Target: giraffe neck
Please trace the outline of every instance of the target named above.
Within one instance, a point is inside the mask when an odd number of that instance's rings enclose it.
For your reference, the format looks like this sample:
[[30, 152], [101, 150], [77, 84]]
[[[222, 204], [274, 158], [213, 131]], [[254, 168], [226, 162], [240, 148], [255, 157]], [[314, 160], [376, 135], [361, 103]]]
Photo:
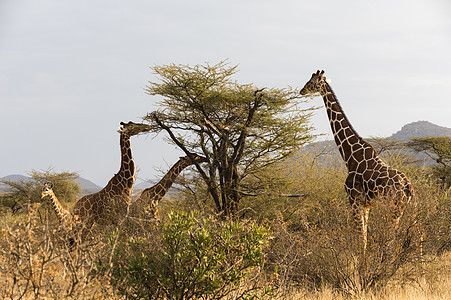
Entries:
[[139, 199], [140, 202], [154, 201], [159, 201], [165, 196], [169, 189], [175, 181], [178, 175], [187, 167], [192, 163], [185, 160], [180, 160], [175, 164], [171, 168], [166, 175], [155, 185], [151, 187], [144, 190], [141, 195]]
[[121, 162], [119, 172], [112, 177], [112, 178], [104, 188], [103, 191], [107, 192], [111, 196], [119, 195], [128, 197], [131, 193], [132, 188], [134, 183], [135, 171], [135, 167], [133, 158], [131, 148], [130, 136], [121, 132], [120, 138], [121, 158]]
[[54, 209], [56, 215], [61, 223], [62, 223], [68, 220], [68, 218], [69, 220], [71, 215], [69, 211], [64, 208], [59, 201], [53, 192], [52, 190], [49, 194], [49, 195], [53, 209]]
[[[376, 158], [377, 154], [373, 147], [368, 143], [355, 131], [341, 107], [339, 102], [333, 91], [328, 83], [324, 83], [321, 93], [326, 109], [330, 124], [334, 137], [334, 139], [341, 155], [349, 171], [353, 170], [357, 167], [358, 163], [366, 159], [372, 158]], [[360, 155], [355, 155], [357, 153]]]

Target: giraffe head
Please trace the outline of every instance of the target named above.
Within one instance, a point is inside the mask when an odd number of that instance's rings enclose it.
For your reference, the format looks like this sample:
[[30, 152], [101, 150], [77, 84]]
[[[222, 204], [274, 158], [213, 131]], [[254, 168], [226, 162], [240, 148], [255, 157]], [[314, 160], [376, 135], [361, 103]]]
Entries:
[[149, 131], [151, 128], [151, 126], [146, 124], [138, 124], [130, 121], [129, 123], [120, 122], [121, 127], [120, 127], [118, 131], [120, 134], [124, 134], [128, 136], [133, 136], [143, 132]]
[[327, 83], [326, 78], [324, 75], [324, 70], [320, 71], [319, 70], [315, 73], [313, 73], [311, 78], [304, 86], [300, 92], [301, 95], [306, 95], [310, 94], [321, 93], [325, 84]]
[[53, 187], [53, 183], [48, 181], [48, 182], [45, 183], [43, 188], [42, 191], [41, 195], [41, 199], [45, 197], [50, 195], [53, 191], [52, 192]]
[[180, 157], [180, 160], [186, 163], [186, 165], [190, 165], [194, 163], [194, 162], [198, 163], [203, 163], [208, 161], [208, 159], [202, 156], [196, 154], [192, 154], [194, 161], [193, 163], [189, 157], [189, 156]]

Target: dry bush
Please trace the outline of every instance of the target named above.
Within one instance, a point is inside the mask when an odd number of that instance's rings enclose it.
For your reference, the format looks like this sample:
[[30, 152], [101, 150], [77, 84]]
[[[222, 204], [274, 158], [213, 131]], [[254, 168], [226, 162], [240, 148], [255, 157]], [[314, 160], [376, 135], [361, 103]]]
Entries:
[[408, 170], [408, 175], [411, 179], [414, 185], [416, 198], [419, 206], [421, 226], [424, 232], [424, 253], [428, 256], [442, 255], [444, 253], [451, 250], [451, 189], [445, 189], [441, 183], [432, 176], [428, 168], [418, 168]]
[[451, 252], [440, 256], [436, 257], [431, 261], [424, 264], [424, 270], [428, 280], [428, 286], [420, 288], [416, 285], [406, 285], [400, 284], [399, 278], [403, 277], [402, 272], [394, 276], [392, 280], [383, 287], [376, 289], [354, 296], [345, 295], [330, 286], [324, 285], [320, 289], [310, 290], [303, 288], [299, 288], [283, 295], [283, 299], [290, 300], [304, 299], [305, 300], [325, 300], [358, 299], [381, 300], [390, 300], [394, 299], [401, 300], [409, 300], [414, 299], [419, 300], [444, 299], [448, 299], [451, 292]]
[[426, 239], [424, 244], [425, 254], [432, 255], [441, 255], [446, 252], [451, 250], [451, 198], [447, 192], [442, 193], [430, 198], [430, 201], [426, 201], [422, 203], [422, 208], [423, 216], [422, 221]]
[[[240, 204], [243, 211], [247, 211], [249, 216], [259, 219], [276, 219], [281, 214], [284, 221], [295, 227], [300, 226], [305, 222], [312, 224], [317, 224], [323, 206], [332, 199], [345, 197], [344, 183], [346, 176], [346, 170], [343, 162], [337, 159], [338, 151], [335, 147], [331, 149], [327, 146], [321, 145], [317, 146], [309, 146], [308, 150], [299, 152], [291, 156], [282, 163], [268, 167], [247, 180], [244, 187], [247, 191], [257, 194], [257, 196], [245, 197]], [[300, 197], [289, 197], [285, 195], [304, 195]]]
[[322, 221], [312, 226], [305, 222], [302, 226], [297, 224], [298, 230], [290, 230], [290, 224], [285, 223], [281, 220], [273, 223], [274, 239], [269, 251], [268, 268], [276, 271], [275, 282], [279, 291], [286, 291], [293, 287], [303, 286], [318, 289], [326, 285], [347, 294], [357, 294], [386, 284], [396, 273], [400, 268], [404, 268], [403, 281], [415, 280], [421, 275], [420, 266], [421, 261], [419, 256], [420, 238], [417, 224], [417, 215], [410, 209], [406, 210], [401, 220], [397, 231], [390, 225], [392, 221], [388, 209], [383, 206], [375, 206], [370, 215], [367, 252], [363, 260], [359, 250], [359, 240], [348, 217], [350, 212], [345, 202], [338, 200], [333, 200], [321, 210]]
[[37, 213], [38, 204], [29, 205], [27, 222], [19, 222], [11, 228], [5, 224], [5, 228], [1, 230], [0, 255], [0, 294], [2, 299], [61, 299], [65, 298], [80, 299], [90, 299], [94, 298], [105, 299], [111, 299], [112, 289], [108, 283], [108, 279], [94, 276], [91, 272], [98, 262], [98, 249], [102, 247], [102, 242], [90, 243], [92, 242], [78, 243], [74, 246], [70, 247], [67, 241], [67, 237], [58, 225], [49, 223], [48, 218], [40, 219]]

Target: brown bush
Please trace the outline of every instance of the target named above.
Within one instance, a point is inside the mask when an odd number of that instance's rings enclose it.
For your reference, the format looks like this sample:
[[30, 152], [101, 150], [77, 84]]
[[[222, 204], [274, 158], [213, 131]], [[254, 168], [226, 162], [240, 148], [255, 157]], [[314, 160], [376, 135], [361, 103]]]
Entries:
[[91, 243], [93, 242], [78, 243], [71, 247], [67, 242], [67, 236], [58, 224], [49, 223], [48, 218], [40, 219], [36, 213], [39, 204], [29, 205], [27, 222], [19, 222], [11, 228], [5, 224], [5, 228], [0, 231], [0, 242], [0, 292], [1, 298], [17, 299], [46, 298], [61, 299], [65, 298], [84, 299], [91, 298], [109, 299], [112, 294], [108, 279], [94, 276], [91, 272], [98, 260], [98, 249], [102, 247], [102, 242]]
[[297, 231], [289, 230], [291, 224], [284, 223], [280, 218], [277, 222], [272, 222], [274, 233], [273, 243], [268, 250], [268, 269], [276, 271], [275, 282], [279, 290], [289, 290], [293, 287], [306, 286], [314, 289], [318, 289], [325, 285], [332, 287], [347, 294], [355, 294], [385, 285], [401, 267], [408, 268], [410, 273], [405, 272], [404, 280], [416, 280], [420, 275], [420, 233], [418, 229], [417, 214], [411, 209], [406, 210], [401, 220], [399, 228], [395, 230], [386, 207], [382, 206], [377, 206], [371, 211], [369, 224], [368, 247], [364, 258], [362, 257], [358, 246], [359, 240], [351, 222], [349, 218], [350, 212], [345, 202], [335, 199], [322, 208], [321, 212], [322, 220], [315, 225], [305, 223], [301, 226], [296, 223]]

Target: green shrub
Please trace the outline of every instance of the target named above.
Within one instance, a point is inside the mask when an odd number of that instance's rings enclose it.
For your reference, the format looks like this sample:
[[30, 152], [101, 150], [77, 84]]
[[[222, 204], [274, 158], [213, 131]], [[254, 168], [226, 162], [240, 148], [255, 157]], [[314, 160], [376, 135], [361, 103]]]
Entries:
[[194, 298], [217, 299], [225, 296], [233, 292], [239, 293], [240, 297], [250, 296], [261, 291], [254, 284], [243, 284], [248, 275], [258, 270], [264, 263], [264, 247], [269, 238], [269, 231], [265, 228], [254, 223], [244, 223], [237, 221], [218, 221], [211, 218], [201, 218], [189, 213], [170, 213], [168, 223], [159, 227], [146, 238], [131, 239], [117, 246], [113, 256], [112, 273], [112, 281], [121, 294], [134, 299], [190, 299]]

